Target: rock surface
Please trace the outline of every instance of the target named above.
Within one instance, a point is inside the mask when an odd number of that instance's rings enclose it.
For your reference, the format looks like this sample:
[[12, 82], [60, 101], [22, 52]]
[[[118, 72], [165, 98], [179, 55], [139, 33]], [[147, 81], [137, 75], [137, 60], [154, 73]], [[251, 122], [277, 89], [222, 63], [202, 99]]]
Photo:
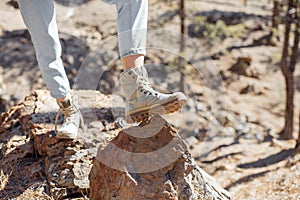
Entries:
[[[79, 98], [80, 107], [88, 129], [87, 133], [83, 134], [80, 133], [78, 140], [60, 140], [55, 138], [54, 127], [54, 119], [58, 108], [54, 99], [50, 97], [49, 92], [41, 90], [34, 92], [21, 103], [1, 115], [0, 120], [0, 168], [4, 176], [7, 176], [9, 181], [0, 189], [0, 199], [14, 199], [28, 189], [38, 190], [42, 193], [46, 193], [56, 199], [65, 198], [72, 198], [88, 196], [89, 188], [89, 182], [88, 177], [91, 167], [92, 160], [96, 155], [97, 145], [113, 137], [117, 128], [114, 122], [111, 107], [112, 98], [95, 91], [76, 91], [76, 94]], [[113, 110], [117, 113], [118, 107]], [[18, 183], [18, 187], [14, 186]]]
[[187, 147], [174, 128], [166, 121], [162, 117], [156, 116], [149, 121], [137, 126], [122, 130], [115, 138], [106, 145], [100, 146], [90, 174], [90, 199], [95, 200], [105, 200], [114, 199], [127, 200], [169, 199], [192, 200], [230, 199], [230, 194], [219, 186], [211, 177], [196, 165], [187, 149]]
[[[146, 123], [122, 130], [116, 120], [124, 115], [122, 100], [110, 95], [104, 95], [96, 91], [76, 91], [75, 93], [79, 98], [80, 109], [85, 119], [86, 133], [80, 132], [78, 140], [63, 140], [55, 138], [54, 127], [54, 119], [58, 107], [47, 91], [40, 90], [33, 92], [21, 103], [1, 115], [0, 120], [0, 175], [6, 179], [1, 178], [0, 199], [17, 199], [29, 190], [34, 191], [39, 195], [47, 194], [55, 199], [87, 199], [90, 194], [90, 199], [111, 199], [115, 194], [118, 199], [229, 199], [229, 194], [219, 186], [203, 171], [195, 164], [185, 144], [173, 127], [159, 116]], [[121, 155], [113, 146], [121, 148]]]

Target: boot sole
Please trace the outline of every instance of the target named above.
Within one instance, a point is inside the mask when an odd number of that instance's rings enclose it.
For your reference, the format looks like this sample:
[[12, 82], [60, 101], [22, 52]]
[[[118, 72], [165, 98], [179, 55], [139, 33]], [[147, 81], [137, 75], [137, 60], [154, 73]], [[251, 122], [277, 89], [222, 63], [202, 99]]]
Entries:
[[151, 107], [147, 107], [137, 111], [133, 111], [127, 116], [125, 118], [127, 122], [136, 122], [147, 121], [150, 117], [151, 115], [168, 114], [173, 113], [177, 111], [183, 107], [186, 103], [186, 98], [181, 98], [183, 99], [175, 99], [167, 102], [163, 104], [155, 105], [154, 105]]

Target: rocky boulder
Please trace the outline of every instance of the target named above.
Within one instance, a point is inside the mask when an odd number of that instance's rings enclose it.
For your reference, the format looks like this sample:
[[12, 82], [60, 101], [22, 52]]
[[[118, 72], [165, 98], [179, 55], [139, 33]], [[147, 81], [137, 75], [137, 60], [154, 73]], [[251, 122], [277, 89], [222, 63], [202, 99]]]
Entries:
[[209, 175], [196, 165], [189, 152], [185, 143], [171, 125], [160, 116], [155, 116], [150, 121], [142, 123], [138, 126], [128, 128], [123, 130], [108, 144], [100, 146], [90, 174], [90, 199], [95, 200], [108, 200], [112, 199], [125, 200], [146, 200], [151, 199], [166, 200], [170, 199], [189, 200], [197, 200], [230, 199], [230, 194], [219, 186]]
[[[101, 94], [96, 91], [75, 91], [79, 99], [80, 108], [85, 120], [88, 131], [84, 134], [80, 133], [78, 140], [60, 140], [55, 137], [54, 128], [54, 120], [58, 107], [54, 99], [50, 97], [49, 92], [43, 90], [39, 90], [26, 97], [24, 101], [18, 105], [13, 107], [1, 115], [0, 120], [0, 168], [1, 174], [9, 180], [3, 183], [0, 189], [0, 199], [14, 199], [23, 193], [28, 190], [37, 190], [41, 193], [45, 193], [57, 199], [66, 198], [78, 198], [87, 197], [89, 192], [89, 182], [88, 177], [92, 164], [92, 160], [96, 156], [97, 146], [105, 141], [114, 137], [118, 128], [115, 124], [111, 108], [112, 97]], [[114, 108], [115, 112], [123, 113], [123, 109], [122, 110], [121, 106]]]
[[[73, 93], [78, 96], [80, 109], [85, 119], [86, 133], [80, 132], [78, 140], [68, 140], [56, 139], [54, 131], [54, 119], [58, 108], [54, 99], [50, 97], [49, 92], [42, 90], [32, 92], [23, 102], [0, 115], [0, 199], [18, 199], [35, 198], [42, 199], [42, 195], [50, 196], [56, 199], [185, 199], [230, 199], [228, 192], [223, 189], [207, 174], [195, 164], [184, 142], [173, 127], [160, 116], [155, 117], [147, 122], [125, 128], [121, 120], [115, 120], [124, 117], [123, 100], [111, 95], [104, 95], [96, 91], [77, 91]], [[29, 193], [30, 197], [23, 196]]]

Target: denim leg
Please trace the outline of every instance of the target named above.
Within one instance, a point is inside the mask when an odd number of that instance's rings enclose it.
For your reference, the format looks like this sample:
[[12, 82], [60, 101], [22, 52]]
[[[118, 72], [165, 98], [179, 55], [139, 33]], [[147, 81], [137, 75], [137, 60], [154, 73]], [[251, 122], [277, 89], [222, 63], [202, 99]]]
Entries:
[[120, 55], [121, 58], [126, 56], [140, 54], [146, 55], [146, 47], [147, 27], [148, 5], [148, 0], [101, 0], [111, 4], [116, 4], [118, 14], [117, 21], [118, 35]]
[[51, 94], [55, 98], [61, 98], [67, 96], [70, 90], [69, 82], [65, 72], [63, 64], [61, 58], [61, 46], [58, 35], [58, 31], [55, 14], [55, 10], [53, 0], [19, 0], [19, 4], [23, 19], [30, 33], [34, 47], [36, 52], [36, 56], [43, 78], [49, 89]]

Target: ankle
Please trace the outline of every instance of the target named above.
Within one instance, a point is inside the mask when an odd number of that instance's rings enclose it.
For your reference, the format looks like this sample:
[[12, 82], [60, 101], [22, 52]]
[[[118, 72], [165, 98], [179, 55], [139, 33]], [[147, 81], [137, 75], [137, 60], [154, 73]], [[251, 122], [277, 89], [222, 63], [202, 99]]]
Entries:
[[122, 58], [122, 61], [124, 69], [136, 68], [137, 67], [144, 65], [144, 55], [140, 54], [136, 54], [138, 55], [133, 55], [127, 56]]

